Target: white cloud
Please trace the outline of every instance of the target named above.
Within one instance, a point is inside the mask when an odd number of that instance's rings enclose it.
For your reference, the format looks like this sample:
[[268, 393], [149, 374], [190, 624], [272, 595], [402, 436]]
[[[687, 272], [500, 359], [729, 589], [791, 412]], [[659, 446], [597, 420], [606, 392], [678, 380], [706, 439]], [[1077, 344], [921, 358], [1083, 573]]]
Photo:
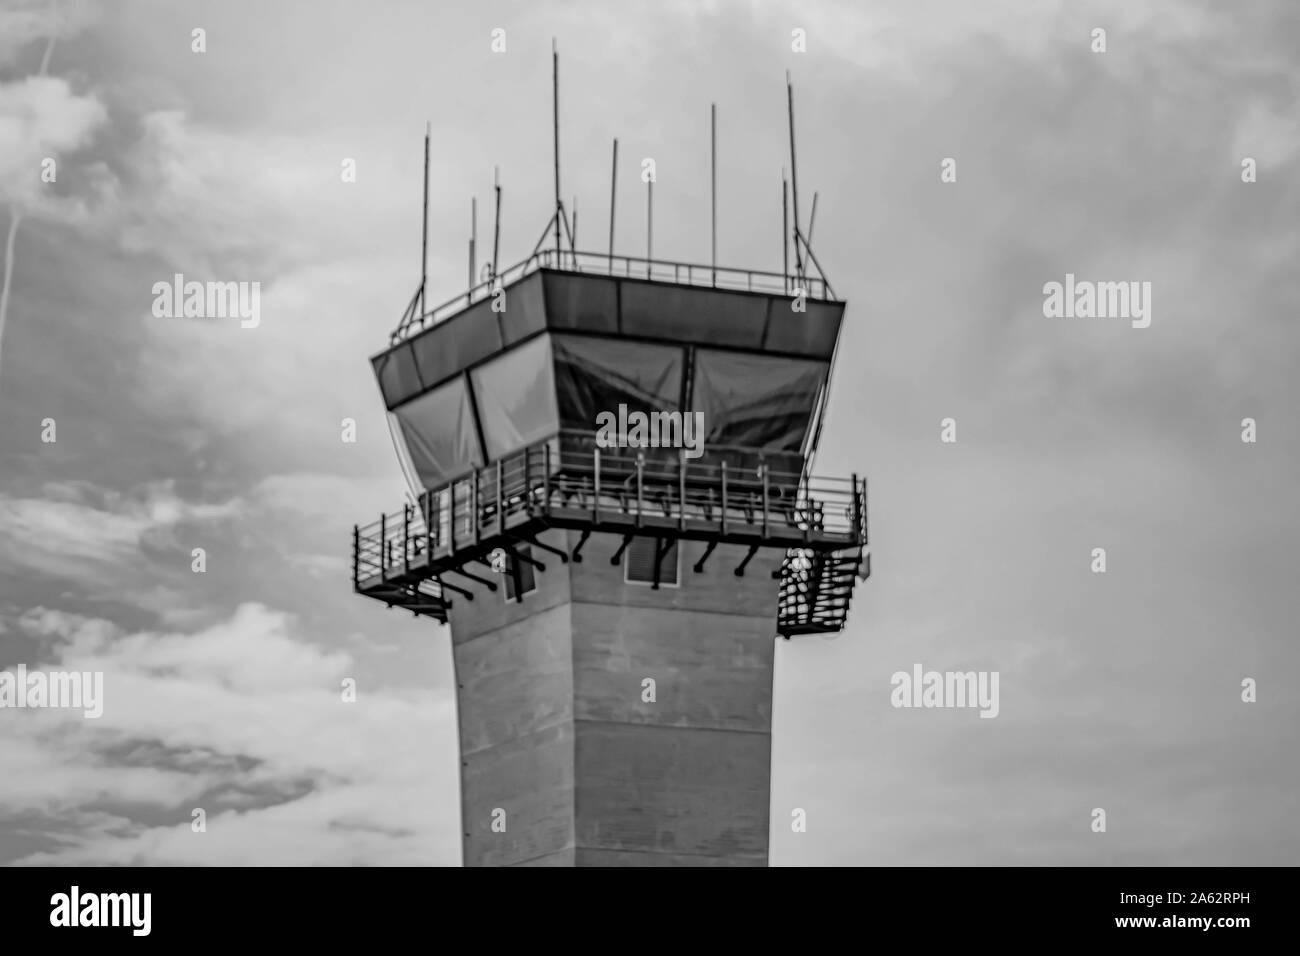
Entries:
[[1290, 162], [1300, 151], [1300, 118], [1276, 112], [1256, 101], [1246, 109], [1239, 122], [1234, 139], [1232, 161], [1237, 164], [1246, 156], [1255, 158], [1261, 169], [1272, 169]]
[[[0, 761], [7, 769], [0, 791], [0, 815], [45, 814], [63, 846], [22, 859], [26, 863], [121, 864], [143, 859], [156, 864], [405, 864], [456, 861], [459, 832], [454, 763], [441, 768], [431, 761], [429, 742], [455, 725], [449, 696], [423, 691], [398, 691], [368, 684], [349, 653], [325, 650], [295, 633], [294, 619], [259, 605], [242, 605], [230, 619], [195, 633], [124, 633], [107, 622], [40, 608], [21, 617], [20, 627], [55, 641], [49, 666], [104, 672], [104, 716], [94, 722], [59, 711], [4, 711], [8, 731], [0, 737]], [[341, 702], [340, 681], [347, 676], [360, 677], [357, 703]], [[194, 805], [206, 809], [208, 833], [195, 835], [188, 826]], [[146, 766], [123, 757], [133, 748], [153, 755]], [[116, 809], [125, 803], [146, 806], [136, 817]], [[228, 790], [229, 801], [213, 793]], [[105, 813], [116, 825], [104, 827]]]
[[104, 106], [95, 97], [76, 95], [66, 80], [54, 77], [28, 77], [20, 81], [0, 85], [0, 199], [28, 215], [66, 215], [67, 201], [55, 199], [54, 185], [42, 181], [42, 162], [48, 156], [60, 164], [65, 154], [84, 148], [108, 117]]
[[[984, 0], [980, 3], [954, 3], [949, 0], [897, 0], [868, 5], [827, 2], [805, 4], [787, 19], [807, 29], [809, 46], [822, 45], [856, 65], [916, 81], [934, 81], [937, 64], [950, 62], [964, 49], [977, 58], [984, 42], [997, 42], [1003, 54], [1035, 60], [1046, 66], [1059, 64], [1062, 54], [1075, 45], [1081, 54], [1089, 52], [1093, 27], [1108, 30], [1108, 46], [1126, 47], [1202, 37], [1213, 33], [1217, 15], [1186, 3], [1164, 2], [1137, 4], [1124, 0], [1094, 0], [1084, 7], [1061, 0]], [[1128, 58], [1118, 54], [1098, 61], [1106, 69], [1119, 69]], [[751, 7], [760, 17], [772, 8], [753, 2]]]
[[40, 58], [44, 54], [50, 38], [65, 39], [84, 29], [94, 21], [97, 13], [96, 4], [83, 2], [75, 3], [70, 0], [7, 0], [0, 10], [0, 66], [16, 63], [21, 53], [34, 46], [40, 47], [29, 52], [32, 57], [32, 72], [36, 71]]
[[392, 510], [400, 506], [405, 485], [396, 475], [385, 478], [353, 478], [340, 475], [302, 472], [267, 476], [249, 494], [250, 501], [272, 512], [288, 512], [308, 519], [339, 518], [340, 503], [346, 503], [349, 513], [364, 515]]
[[28, 568], [58, 577], [117, 576], [128, 573], [130, 564], [138, 559], [144, 546], [172, 544], [175, 529], [182, 524], [209, 522], [235, 515], [240, 506], [236, 499], [217, 504], [192, 503], [178, 497], [170, 480], [141, 486], [133, 496], [99, 490], [85, 483], [46, 483], [43, 497], [12, 497], [0, 494], [0, 524], [9, 532], [0, 538], [0, 569]]

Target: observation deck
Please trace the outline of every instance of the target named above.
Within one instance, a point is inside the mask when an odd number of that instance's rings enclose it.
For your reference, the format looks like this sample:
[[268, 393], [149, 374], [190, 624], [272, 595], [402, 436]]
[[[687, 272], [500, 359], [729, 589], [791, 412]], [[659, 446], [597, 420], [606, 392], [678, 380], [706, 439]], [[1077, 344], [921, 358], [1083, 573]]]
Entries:
[[[565, 250], [543, 250], [451, 300], [426, 311], [418, 289], [384, 351], [371, 358], [413, 497], [404, 508], [353, 530], [353, 586], [357, 593], [446, 622], [453, 600], [475, 600], [475, 589], [497, 590], [503, 579], [490, 560], [496, 550], [511, 556], [511, 575], [528, 563], [540, 574], [548, 561], [581, 562], [583, 546], [592, 533], [622, 536], [611, 562], [617, 565], [634, 537], [655, 538], [653, 587], [660, 587], [659, 563], [676, 540], [704, 542], [695, 571], [699, 573], [719, 543], [748, 549], [733, 571], [740, 577], [759, 548], [783, 549], [777, 631], [783, 635], [836, 631], [844, 626], [856, 580], [868, 575], [866, 478], [814, 478], [810, 472], [844, 306], [824, 279]], [[706, 431], [701, 449], [601, 447], [596, 438], [595, 418], [622, 406], [670, 415], [700, 414]], [[538, 540], [547, 528], [577, 531], [566, 549]]]

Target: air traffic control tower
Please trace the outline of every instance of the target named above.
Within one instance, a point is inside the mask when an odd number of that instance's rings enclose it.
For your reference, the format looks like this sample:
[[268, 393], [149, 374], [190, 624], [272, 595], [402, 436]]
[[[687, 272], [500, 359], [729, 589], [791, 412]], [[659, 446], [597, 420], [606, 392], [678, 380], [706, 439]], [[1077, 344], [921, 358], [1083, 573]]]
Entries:
[[[774, 639], [842, 629], [855, 582], [866, 575], [866, 479], [811, 477], [807, 465], [818, 433], [844, 310], [823, 277], [771, 274], [577, 251], [562, 247], [541, 250], [452, 301], [426, 312], [419, 291], [386, 349], [371, 359], [415, 502], [353, 532], [353, 586], [358, 593], [450, 625], [458, 704], [464, 865], [768, 865]], [[598, 415], [629, 412], [703, 413], [702, 456], [671, 447], [601, 447], [596, 440]]]

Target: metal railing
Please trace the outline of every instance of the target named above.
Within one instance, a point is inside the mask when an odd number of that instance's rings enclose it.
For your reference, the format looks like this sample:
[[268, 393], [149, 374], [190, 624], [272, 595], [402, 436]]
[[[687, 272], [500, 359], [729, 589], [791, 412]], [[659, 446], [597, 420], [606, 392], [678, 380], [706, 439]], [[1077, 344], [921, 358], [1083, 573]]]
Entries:
[[861, 543], [865, 538], [866, 479], [809, 477], [760, 464], [752, 469], [687, 460], [652, 460], [643, 455], [612, 454], [599, 448], [577, 451], [563, 447], [559, 438], [550, 438], [421, 494], [417, 503], [353, 531], [353, 583], [408, 575], [435, 559], [475, 547], [534, 517], [558, 518], [594, 529], [606, 524], [652, 533], [687, 533], [806, 542], [815, 540], [844, 544]]
[[591, 252], [544, 249], [509, 267], [495, 276], [428, 310], [423, 310], [422, 287], [417, 289], [390, 338], [390, 344], [395, 345], [479, 301], [489, 298], [497, 287], [502, 288], [542, 268], [586, 274], [689, 285], [697, 287], [787, 295], [802, 287], [807, 297], [814, 300], [835, 301], [835, 294], [828, 281], [818, 276], [805, 276], [801, 284], [797, 276], [757, 270], [748, 270]]

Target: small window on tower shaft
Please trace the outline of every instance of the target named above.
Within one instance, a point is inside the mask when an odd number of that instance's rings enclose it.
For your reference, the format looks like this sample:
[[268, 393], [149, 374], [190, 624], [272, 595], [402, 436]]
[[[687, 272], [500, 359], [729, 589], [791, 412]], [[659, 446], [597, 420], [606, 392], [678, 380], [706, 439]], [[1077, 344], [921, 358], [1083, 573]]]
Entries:
[[[527, 560], [516, 560], [513, 554], [507, 554], [503, 575], [505, 582], [505, 601], [517, 601], [524, 595], [536, 590], [535, 567]], [[531, 559], [531, 550], [529, 545], [518, 545], [515, 550], [523, 559]], [[516, 588], [516, 576], [518, 580], [518, 588]]]
[[625, 583], [632, 583], [653, 585], [657, 552], [667, 543], [667, 549], [663, 553], [659, 565], [659, 586], [677, 587], [679, 583], [679, 555], [678, 542], [674, 539], [670, 544], [653, 537], [635, 537], [626, 550], [625, 571]]

